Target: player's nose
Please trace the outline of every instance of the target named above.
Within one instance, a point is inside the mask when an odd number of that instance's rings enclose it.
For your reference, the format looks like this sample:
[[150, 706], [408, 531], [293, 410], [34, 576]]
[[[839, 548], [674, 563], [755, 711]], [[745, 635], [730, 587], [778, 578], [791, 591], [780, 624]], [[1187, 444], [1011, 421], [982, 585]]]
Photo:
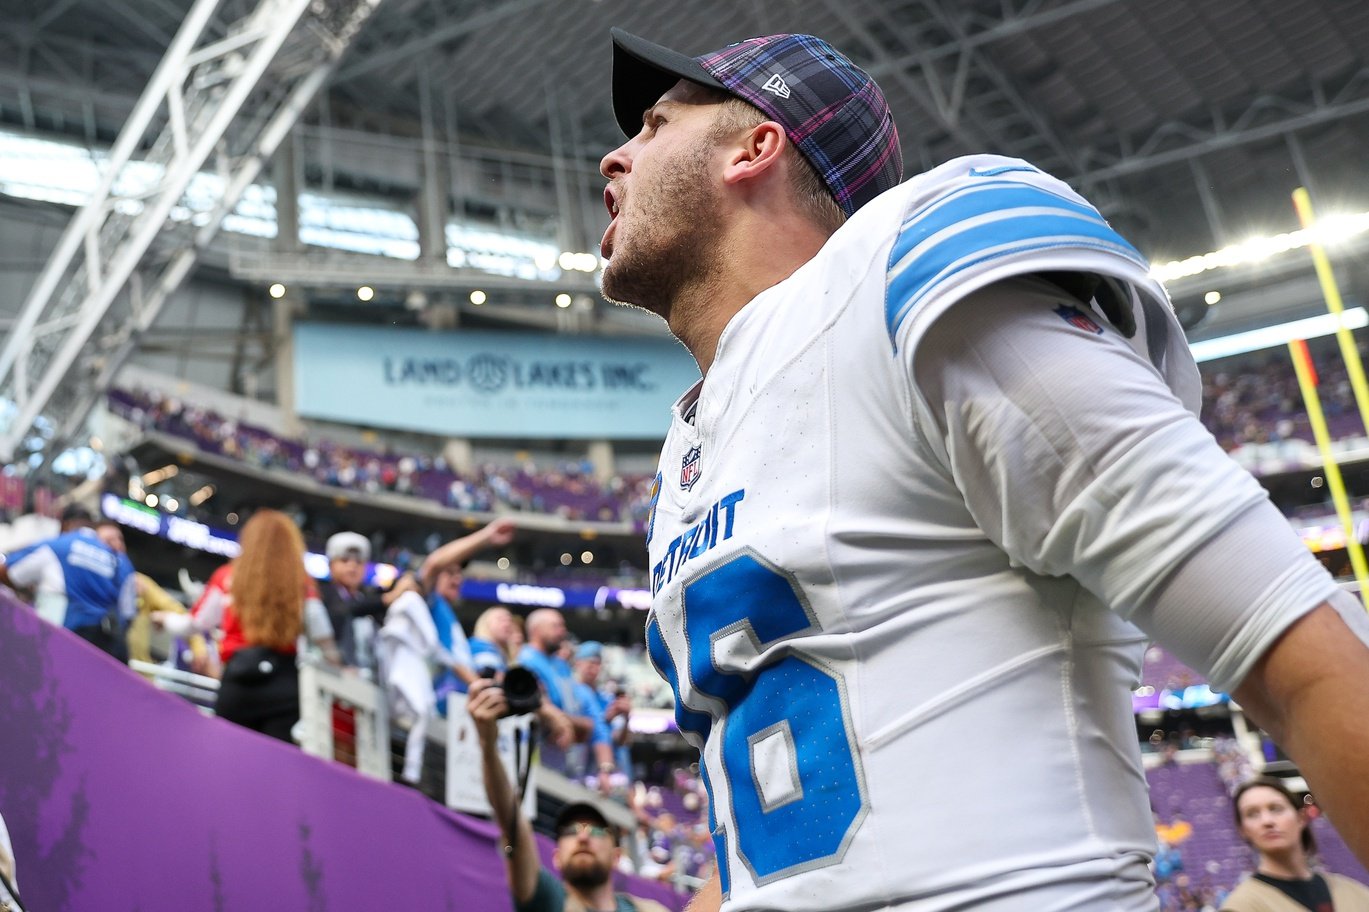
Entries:
[[629, 140], [607, 154], [601, 159], [600, 168], [601, 175], [610, 180], [627, 173], [631, 170], [631, 160], [630, 148], [633, 141]]

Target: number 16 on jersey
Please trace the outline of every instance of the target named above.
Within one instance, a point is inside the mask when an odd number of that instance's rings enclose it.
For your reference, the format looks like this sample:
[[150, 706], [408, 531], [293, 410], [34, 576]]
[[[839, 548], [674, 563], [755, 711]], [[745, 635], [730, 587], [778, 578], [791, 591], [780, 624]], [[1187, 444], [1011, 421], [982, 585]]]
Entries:
[[[735, 833], [728, 833], [724, 808], [710, 807], [722, 889], [729, 894], [728, 840], [758, 885], [839, 862], [866, 813], [867, 801], [843, 677], [818, 661], [784, 650], [761, 666], [755, 657], [764, 650], [821, 629], [792, 577], [751, 552], [744, 552], [686, 582], [683, 589], [684, 643], [667, 645], [655, 618], [648, 624], [646, 635], [650, 658], [675, 692], [677, 723], [702, 743], [720, 725], [722, 769]], [[710, 798], [716, 801], [716, 789], [705, 770]]]

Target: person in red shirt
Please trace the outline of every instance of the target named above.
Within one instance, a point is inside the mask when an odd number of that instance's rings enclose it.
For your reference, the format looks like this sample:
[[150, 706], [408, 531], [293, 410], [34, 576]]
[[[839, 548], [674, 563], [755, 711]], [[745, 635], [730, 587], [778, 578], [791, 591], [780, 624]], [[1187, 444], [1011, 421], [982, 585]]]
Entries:
[[217, 715], [281, 740], [290, 741], [290, 730], [299, 717], [297, 653], [302, 646], [318, 648], [329, 662], [337, 663], [338, 657], [327, 613], [304, 567], [304, 542], [298, 527], [286, 515], [274, 510], [258, 510], [242, 529], [240, 557], [215, 572], [195, 608], [195, 624], [202, 629], [221, 628], [220, 654], [223, 664], [222, 679], [215, 709]]

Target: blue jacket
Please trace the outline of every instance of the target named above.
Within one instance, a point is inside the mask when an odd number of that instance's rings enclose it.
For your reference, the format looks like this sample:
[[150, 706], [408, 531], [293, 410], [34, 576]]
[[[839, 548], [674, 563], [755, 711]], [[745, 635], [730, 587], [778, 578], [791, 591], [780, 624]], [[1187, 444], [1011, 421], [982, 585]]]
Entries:
[[69, 630], [97, 625], [108, 615], [124, 623], [136, 613], [136, 584], [133, 567], [127, 556], [106, 546], [92, 528], [73, 531], [10, 553], [6, 560], [8, 576], [17, 585], [36, 589], [39, 613], [49, 616], [45, 606], [55, 606], [51, 610], [60, 617], [60, 623]]

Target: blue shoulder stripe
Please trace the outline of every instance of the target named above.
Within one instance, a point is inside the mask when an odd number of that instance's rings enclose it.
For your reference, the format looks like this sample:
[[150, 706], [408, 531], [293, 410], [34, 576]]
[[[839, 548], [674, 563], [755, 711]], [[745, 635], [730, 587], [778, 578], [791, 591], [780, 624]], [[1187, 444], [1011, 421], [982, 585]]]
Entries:
[[1118, 255], [1145, 269], [1146, 259], [1110, 227], [1094, 209], [1039, 188], [1016, 183], [996, 182], [958, 190], [929, 203], [906, 221], [892, 249], [886, 289], [886, 325], [892, 340], [909, 313], [923, 300], [966, 271], [1001, 257], [1036, 250], [1067, 248], [1101, 250]]

